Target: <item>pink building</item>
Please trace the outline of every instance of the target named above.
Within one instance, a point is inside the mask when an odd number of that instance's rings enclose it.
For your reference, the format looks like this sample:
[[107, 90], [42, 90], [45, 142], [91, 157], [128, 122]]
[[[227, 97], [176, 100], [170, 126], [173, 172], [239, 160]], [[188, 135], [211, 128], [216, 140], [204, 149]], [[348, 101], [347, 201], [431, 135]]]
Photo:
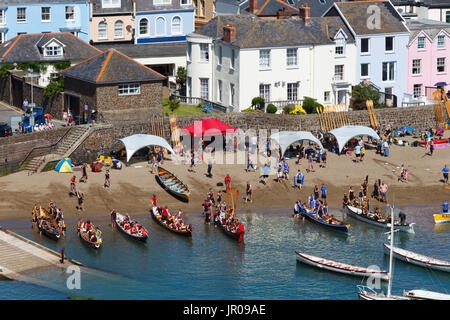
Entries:
[[450, 24], [423, 23], [415, 22], [408, 26], [411, 32], [410, 39], [407, 49], [408, 68], [407, 69], [407, 93], [412, 94], [415, 99], [426, 96], [428, 100], [432, 100], [432, 92], [436, 89], [426, 87], [434, 87], [437, 82], [447, 82], [450, 86]]

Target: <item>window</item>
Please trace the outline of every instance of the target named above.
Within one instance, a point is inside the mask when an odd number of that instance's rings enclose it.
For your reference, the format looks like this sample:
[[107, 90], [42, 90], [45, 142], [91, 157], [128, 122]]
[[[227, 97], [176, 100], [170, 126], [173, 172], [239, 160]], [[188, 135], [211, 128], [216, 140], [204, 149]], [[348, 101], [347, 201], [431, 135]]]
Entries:
[[235, 89], [234, 84], [230, 83], [230, 106], [234, 106], [235, 93]]
[[26, 8], [17, 8], [17, 22], [20, 23], [26, 22]]
[[447, 11], [446, 14], [446, 23], [450, 23], [450, 11]]
[[385, 94], [390, 95], [394, 94], [393, 93], [393, 88], [391, 87], [386, 87], [384, 90]]
[[385, 51], [389, 52], [394, 51], [394, 38], [392, 37], [385, 37]]
[[180, 0], [180, 4], [183, 5], [187, 5], [191, 4], [191, 1], [189, 0]]
[[265, 102], [271, 101], [270, 100], [270, 84], [260, 84], [259, 89], [259, 96], [263, 98], [264, 98]]
[[231, 59], [230, 68], [233, 69], [235, 68], [235, 52], [232, 48], [231, 53]]
[[51, 8], [49, 7], [42, 7], [41, 10], [41, 21], [43, 22], [47, 22], [51, 20], [51, 17], [50, 12]]
[[209, 62], [209, 45], [205, 43], [201, 43], [200, 46], [200, 61], [203, 62]]
[[222, 102], [222, 80], [218, 80], [218, 98], [217, 96], [218, 102]]
[[144, 18], [139, 21], [139, 34], [142, 35], [148, 35], [149, 33], [148, 24], [148, 20], [145, 18]]
[[202, 99], [208, 100], [209, 98], [209, 79], [200, 79], [200, 94]]
[[119, 0], [102, 0], [102, 8], [120, 8], [121, 6], [121, 1]]
[[418, 40], [417, 44], [417, 48], [419, 48], [420, 49], [425, 47], [425, 37], [419, 37]]
[[270, 50], [259, 50], [259, 68], [262, 69], [270, 69]]
[[335, 74], [334, 76], [335, 80], [343, 80], [344, 78], [344, 65], [335, 65]]
[[287, 66], [290, 67], [296, 66], [298, 65], [297, 52], [298, 52], [297, 48], [288, 48], [286, 52], [287, 62]]
[[5, 40], [5, 33], [4, 32], [0, 32], [0, 44], [4, 42]]
[[52, 57], [61, 56], [62, 54], [62, 50], [61, 46], [55, 45], [50, 45], [46, 47], [45, 46], [44, 52], [44, 56]]
[[114, 37], [117, 38], [123, 38], [123, 22], [120, 20], [119, 20], [115, 22], [114, 27]]
[[422, 85], [420, 84], [414, 84], [413, 89], [414, 98], [419, 98], [422, 94]]
[[369, 63], [364, 63], [362, 64], [361, 65], [361, 71], [360, 76], [363, 77], [369, 77]]
[[382, 65], [382, 81], [394, 81], [395, 79], [395, 62], [383, 62]]
[[420, 74], [421, 72], [421, 60], [419, 59], [413, 59], [412, 64], [412, 74]]
[[187, 61], [191, 61], [192, 45], [190, 42], [188, 43], [187, 44]]
[[437, 71], [438, 73], [443, 72], [445, 72], [445, 58], [443, 57], [441, 58], [437, 58]]
[[335, 49], [335, 55], [340, 56], [342, 56], [344, 53], [344, 47], [342, 46], [336, 46]]
[[325, 91], [324, 94], [324, 102], [330, 102], [330, 91]]
[[222, 51], [222, 46], [219, 46], [218, 49], [219, 53], [218, 51], [218, 64], [221, 65], [222, 65], [223, 52]]
[[159, 35], [164, 35], [166, 32], [165, 19], [162, 17], [158, 17], [156, 20], [156, 34]]
[[4, 9], [0, 9], [0, 25], [2, 25], [6, 24], [6, 18], [5, 11]]
[[439, 47], [443, 47], [445, 43], [445, 36], [443, 35], [439, 35], [438, 38], [437, 46]]
[[297, 100], [298, 98], [298, 83], [288, 83], [287, 86], [287, 100]]
[[361, 40], [361, 51], [359, 52], [364, 53], [369, 53], [369, 38], [364, 38], [362, 39]]
[[200, 2], [200, 16], [204, 17], [205, 15], [205, 2], [206, 1], [202, 0]]
[[140, 93], [140, 84], [122, 84], [124, 85], [119, 85], [118, 88], [119, 96], [134, 95], [139, 95]]
[[98, 25], [98, 38], [101, 39], [107, 39], [107, 23], [102, 21]]
[[65, 9], [65, 19], [68, 20], [73, 20], [75, 19], [74, 6], [66, 6]]
[[182, 33], [181, 26], [181, 18], [177, 16], [172, 19], [172, 34], [180, 34]]
[[192, 97], [192, 79], [191, 77], [187, 77], [187, 85], [188, 97]]

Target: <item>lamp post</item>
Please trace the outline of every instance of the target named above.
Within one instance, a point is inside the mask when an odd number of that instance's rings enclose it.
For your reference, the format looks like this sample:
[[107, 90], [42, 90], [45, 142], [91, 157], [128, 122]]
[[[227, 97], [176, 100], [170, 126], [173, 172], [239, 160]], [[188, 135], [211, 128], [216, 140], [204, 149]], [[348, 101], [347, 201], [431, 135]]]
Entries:
[[31, 130], [33, 130], [34, 126], [34, 117], [33, 113], [35, 104], [34, 105], [33, 88], [33, 78], [36, 77], [36, 76], [31, 68], [30, 68], [26, 71], [28, 71], [28, 76], [30, 77], [31, 83], [31, 103], [28, 105], [31, 107], [30, 122]]

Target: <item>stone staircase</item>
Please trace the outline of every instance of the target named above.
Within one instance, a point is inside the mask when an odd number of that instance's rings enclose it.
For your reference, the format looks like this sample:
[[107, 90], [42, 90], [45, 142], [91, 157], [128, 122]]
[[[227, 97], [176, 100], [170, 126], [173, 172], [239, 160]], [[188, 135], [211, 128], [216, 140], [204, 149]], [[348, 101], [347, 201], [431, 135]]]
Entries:
[[79, 125], [71, 128], [69, 133], [56, 145], [50, 153], [42, 156], [34, 157], [27, 161], [26, 162], [23, 169], [28, 171], [28, 174], [39, 172], [43, 169], [48, 162], [55, 161], [62, 159], [71, 155], [82, 142], [91, 134], [94, 129], [94, 127], [90, 125]]

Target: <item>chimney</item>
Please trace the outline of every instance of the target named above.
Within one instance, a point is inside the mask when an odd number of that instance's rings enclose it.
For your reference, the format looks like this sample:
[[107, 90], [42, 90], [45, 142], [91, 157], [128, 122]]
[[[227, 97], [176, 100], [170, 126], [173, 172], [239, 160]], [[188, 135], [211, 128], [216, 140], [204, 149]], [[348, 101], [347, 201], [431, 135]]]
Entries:
[[283, 8], [278, 10], [277, 13], [277, 18], [278, 20], [283, 19], [288, 19], [292, 14], [292, 12], [284, 7]]
[[256, 13], [258, 10], [258, 0], [249, 0], [249, 7], [250, 13]]
[[231, 42], [235, 39], [236, 35], [236, 30], [233, 24], [229, 23], [227, 23], [223, 28], [223, 40], [227, 42]]
[[300, 18], [304, 21], [305, 25], [309, 25], [310, 23], [310, 9], [307, 3], [306, 3], [301, 7], [299, 9], [299, 14]]

